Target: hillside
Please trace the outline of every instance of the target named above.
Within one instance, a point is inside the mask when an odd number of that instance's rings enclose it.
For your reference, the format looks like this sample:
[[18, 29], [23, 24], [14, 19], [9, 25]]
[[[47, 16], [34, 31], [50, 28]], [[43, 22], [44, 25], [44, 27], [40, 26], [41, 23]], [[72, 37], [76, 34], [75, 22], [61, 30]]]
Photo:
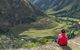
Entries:
[[[29, 49], [24, 49], [22, 48], [18, 49], [14, 49], [15, 50], [43, 50], [41, 49], [46, 50], [79, 50], [80, 48], [80, 41], [79, 43], [80, 39], [79, 40], [80, 37], [76, 37], [76, 38], [68, 41], [68, 45], [66, 46], [60, 46], [54, 42], [48, 45], [45, 45], [36, 47]], [[10, 49], [10, 50], [14, 50], [12, 49]], [[77, 41], [79, 42], [76, 42]], [[8, 50], [9, 50], [9, 49], [8, 49]]]
[[37, 21], [35, 20], [39, 17], [37, 16], [44, 16], [44, 14], [42, 13], [39, 12], [41, 11], [36, 10], [34, 7], [29, 1], [25, 0], [0, 0], [0, 30], [1, 32], [5, 32], [9, 30], [11, 27], [15, 27], [16, 25], [25, 24], [25, 23], [30, 24], [32, 22]]
[[80, 17], [79, 12], [80, 14], [80, 3], [79, 2], [80, 0], [43, 0], [45, 1], [41, 0], [30, 0], [30, 1], [36, 8], [41, 10], [42, 11], [46, 14], [51, 15], [55, 15], [59, 17], [62, 16], [73, 17], [80, 18], [79, 15]]
[[[0, 49], [3, 50], [77, 50], [75, 49], [79, 50], [80, 48], [80, 44], [79, 40], [80, 36], [80, 4], [79, 2], [80, 0], [43, 0], [45, 1], [41, 0], [0, 0]], [[68, 46], [66, 46], [62, 47], [57, 44], [55, 43], [57, 42], [55, 42], [58, 37], [58, 34], [62, 31], [60, 30], [65, 29], [66, 34], [68, 35], [69, 41]], [[72, 30], [73, 32], [75, 37], [74, 38], [70, 37]]]
[[61, 17], [63, 16], [64, 18], [65, 16], [68, 17], [74, 18], [72, 17], [76, 18], [80, 18], [79, 16], [80, 16], [79, 14], [80, 10], [80, 8], [79, 10], [80, 5], [78, 0], [65, 0], [67, 1], [63, 0], [62, 1], [58, 0], [54, 1], [56, 0], [43, 0], [45, 1], [39, 0], [41, 1], [37, 0], [32, 1], [34, 0], [11, 0], [13, 1], [8, 0], [4, 1], [6, 0], [1, 0], [0, 3], [0, 32], [4, 32], [9, 31], [10, 28], [13, 27], [14, 27], [21, 24], [29, 24], [36, 21], [37, 19], [38, 17], [38, 19], [41, 18], [47, 17], [50, 16]]

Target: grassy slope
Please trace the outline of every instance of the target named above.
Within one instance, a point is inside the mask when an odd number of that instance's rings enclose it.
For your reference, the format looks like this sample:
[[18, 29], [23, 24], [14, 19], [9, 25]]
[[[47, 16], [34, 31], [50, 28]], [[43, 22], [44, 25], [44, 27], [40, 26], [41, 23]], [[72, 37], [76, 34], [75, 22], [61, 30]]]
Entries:
[[39, 49], [46, 50], [80, 50], [80, 41], [79, 43], [80, 39], [79, 40], [80, 37], [77, 37], [68, 41], [68, 45], [66, 46], [60, 46], [58, 45], [54, 42], [50, 44], [37, 47], [32, 48], [30, 49], [41, 50]]
[[[53, 28], [50, 29], [41, 29], [41, 30], [38, 30], [34, 28], [29, 28], [29, 29], [26, 28], [30, 27], [29, 25], [26, 24], [19, 25], [13, 28], [12, 29], [14, 33], [20, 35], [21, 37], [20, 37], [21, 39], [19, 39], [21, 43], [22, 42], [23, 44], [20, 45], [22, 48], [32, 48], [32, 47], [38, 47], [38, 46], [45, 45], [47, 46], [47, 45], [50, 45], [53, 46], [51, 45], [53, 43], [55, 46], [56, 44], [52, 42], [53, 38], [50, 39], [48, 39], [48, 42], [45, 41], [44, 37], [48, 37], [48, 36], [54, 37], [55, 35], [58, 35], [58, 33], [60, 33], [60, 31], [62, 28], [68, 29], [68, 27], [69, 25], [66, 24], [66, 22], [57, 23], [57, 26]], [[26, 37], [27, 38], [27, 34], [31, 38], [38, 40], [40, 39], [38, 37], [42, 38], [42, 40], [40, 40], [41, 42], [38, 42], [36, 41], [36, 43], [33, 42], [33, 41], [31, 41], [27, 43], [27, 41], [25, 41], [22, 38], [25, 38]], [[80, 30], [78, 30], [75, 33], [78, 33]], [[62, 49], [59, 47], [59, 49]], [[55, 22], [54, 20], [53, 22]], [[55, 49], [54, 47], [53, 49]], [[24, 35], [24, 36], [21, 35]], [[19, 42], [17, 43], [18, 44]], [[24, 36], [26, 36], [24, 37]], [[52, 19], [51, 20], [52, 20]], [[37, 39], [36, 38], [37, 38]], [[47, 38], [46, 39], [47, 39]], [[24, 42], [23, 41], [24, 41]], [[45, 44], [44, 43], [45, 43]], [[73, 44], [74, 45], [74, 44]], [[44, 47], [43, 47], [44, 48]]]
[[[27, 35], [32, 38], [36, 38], [40, 37], [41, 38], [45, 37], [59, 35], [57, 34], [61, 32], [60, 31], [62, 28], [67, 29], [68, 29], [69, 25], [66, 24], [66, 22], [63, 22], [59, 23], [55, 21], [54, 22], [55, 18], [51, 18], [52, 23], [53, 21], [53, 26], [56, 22], [57, 24], [57, 26], [53, 28], [49, 29], [44, 29], [38, 30], [34, 28], [32, 28], [26, 29], [31, 26], [28, 26], [30, 25], [24, 24], [20, 25], [15, 27], [16, 28], [11, 29], [14, 31], [12, 32], [19, 33], [20, 36], [24, 36], [22, 35], [27, 36]], [[21, 46], [26, 47], [28, 47], [29, 48], [41, 45], [44, 45], [37, 42], [36, 43], [32, 42], [31, 42], [27, 44], [28, 43], [26, 43]], [[45, 41], [45, 43], [50, 44], [48, 43], [53, 43], [51, 42], [47, 42]], [[76, 33], [78, 32], [77, 30]], [[48, 40], [50, 40], [49, 38]], [[42, 41], [44, 40], [40, 40]], [[37, 40], [38, 40], [38, 39], [37, 38]], [[43, 43], [44, 43], [44, 42], [43, 42]]]
[[[61, 30], [62, 27], [67, 28], [63, 26], [66, 26], [66, 23], [60, 23], [62, 24], [58, 24], [58, 26], [54, 28], [41, 30], [38, 30], [30, 28], [27, 32], [27, 30], [19, 34], [22, 35], [27, 35], [33, 38], [39, 37], [52, 36], [56, 34], [54, 33], [58, 34], [56, 32]], [[17, 30], [18, 30], [18, 29], [17, 28]]]

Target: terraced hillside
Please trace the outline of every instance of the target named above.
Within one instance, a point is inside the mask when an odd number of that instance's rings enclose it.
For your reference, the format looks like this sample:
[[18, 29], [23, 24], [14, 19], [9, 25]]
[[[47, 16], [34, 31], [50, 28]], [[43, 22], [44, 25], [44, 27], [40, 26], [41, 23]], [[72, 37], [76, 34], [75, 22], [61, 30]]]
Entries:
[[51, 15], [55, 15], [59, 17], [61, 16], [62, 18], [62, 16], [73, 17], [71, 16], [75, 17], [80, 18], [79, 15], [80, 17], [79, 12], [80, 14], [80, 3], [79, 2], [80, 0], [43, 0], [45, 1], [41, 0], [30, 0], [31, 3], [38, 9], [39, 9], [46, 14]]

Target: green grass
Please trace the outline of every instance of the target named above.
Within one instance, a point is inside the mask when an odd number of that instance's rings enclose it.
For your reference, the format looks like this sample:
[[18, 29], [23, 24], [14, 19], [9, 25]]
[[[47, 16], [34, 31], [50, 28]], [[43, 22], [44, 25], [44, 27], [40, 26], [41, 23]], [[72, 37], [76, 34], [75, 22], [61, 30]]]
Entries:
[[31, 29], [28, 30], [30, 31], [25, 31], [19, 35], [26, 35], [30, 36], [34, 38], [38, 37], [42, 37], [46, 36], [53, 35], [52, 30], [52, 29], [39, 30]]
[[[57, 25], [55, 27], [48, 29], [40, 29], [32, 28], [26, 29], [29, 27], [27, 26], [31, 27], [29, 25], [25, 24], [16, 26], [17, 27], [12, 28], [12, 31], [16, 33], [17, 34], [18, 32], [19, 36], [21, 36], [22, 39], [24, 35], [25, 37], [28, 36], [31, 38], [38, 40], [40, 40], [35, 42], [31, 41], [28, 43], [22, 44], [22, 47], [25, 48], [29, 48], [36, 47], [42, 45], [44, 45], [52, 43], [53, 40], [54, 42], [54, 39], [50, 39], [46, 38], [43, 37], [47, 37], [51, 38], [56, 37], [60, 32], [61, 29], [64, 29], [69, 30], [68, 27], [71, 26], [66, 23], [68, 22], [64, 22], [64, 21], [59, 23], [55, 21], [54, 22], [55, 18], [53, 17], [49, 17], [52, 19], [50, 19], [53, 24], [53, 25]], [[79, 32], [77, 29], [76, 33]], [[38, 39], [41, 38], [43, 39]], [[68, 32], [67, 31], [67, 33], [68, 33]], [[50, 36], [52, 37], [49, 37]], [[48, 40], [48, 41], [47, 42], [47, 40]], [[56, 36], [55, 36], [55, 35], [56, 35]]]
[[[65, 22], [62, 22], [62, 23], [58, 23], [58, 25], [55, 27], [50, 29], [41, 29], [41, 30], [38, 30], [34, 28], [31, 28], [20, 33], [19, 33], [20, 36], [29, 36], [30, 38], [33, 38], [40, 41], [39, 42], [36, 41], [35, 43], [32, 41], [29, 42], [29, 43], [22, 44], [22, 46], [23, 48], [32, 48], [32, 47], [36, 47], [41, 45], [46, 45], [52, 43], [52, 41], [54, 41], [54, 39], [48, 39], [48, 38], [55, 38], [56, 36], [55, 35], [58, 35], [60, 33], [60, 31], [62, 28], [66, 28], [67, 26]], [[13, 32], [17, 33], [17, 31], [20, 31], [19, 29], [22, 28], [24, 30], [21, 26], [20, 27], [19, 26], [13, 29]], [[53, 36], [53, 37], [48, 37], [48, 36]], [[48, 37], [48, 38], [44, 38], [44, 37]], [[24, 26], [25, 29], [27, 28]], [[41, 39], [39, 39], [39, 36]], [[16, 30], [16, 29], [18, 29]], [[65, 27], [66, 26], [66, 27]], [[54, 37], [55, 36], [55, 37]], [[37, 39], [36, 38], [37, 38]], [[48, 40], [48, 41], [47, 41]]]
[[[25, 31], [20, 34], [21, 35], [27, 35], [31, 37], [32, 38], [36, 38], [41, 37], [41, 38], [50, 36], [54, 36], [59, 34], [61, 29], [63, 29], [63, 28], [67, 30], [70, 25], [67, 25], [64, 21], [63, 23], [59, 23], [57, 24], [59, 25], [54, 28], [41, 30], [31, 29], [28, 30], [30, 31]], [[32, 47], [36, 47], [42, 45], [44, 45], [52, 43], [53, 39], [47, 39], [48, 41], [49, 42], [45, 41], [45, 39], [39, 41], [43, 41], [39, 43], [40, 42], [33, 43], [33, 42], [27, 45], [26, 47], [31, 48]], [[75, 33], [78, 33], [80, 30], [76, 30], [78, 31], [75, 31]], [[69, 33], [67, 32], [66, 32], [67, 34]]]
[[19, 34], [21, 35], [27, 35], [33, 38], [39, 37], [52, 36], [53, 36], [58, 33], [55, 32], [62, 30], [61, 29], [65, 27], [66, 23], [62, 23], [57, 26], [57, 27], [49, 29], [40, 30], [32, 29], [27, 30], [29, 31], [25, 31], [21, 33]]

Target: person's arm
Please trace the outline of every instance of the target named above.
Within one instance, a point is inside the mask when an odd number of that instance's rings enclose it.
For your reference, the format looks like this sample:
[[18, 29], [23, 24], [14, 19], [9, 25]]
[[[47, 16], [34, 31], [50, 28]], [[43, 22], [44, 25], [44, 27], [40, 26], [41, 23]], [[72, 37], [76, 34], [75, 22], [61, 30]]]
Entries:
[[59, 42], [59, 38], [61, 38], [61, 34], [58, 35], [57, 44]]

